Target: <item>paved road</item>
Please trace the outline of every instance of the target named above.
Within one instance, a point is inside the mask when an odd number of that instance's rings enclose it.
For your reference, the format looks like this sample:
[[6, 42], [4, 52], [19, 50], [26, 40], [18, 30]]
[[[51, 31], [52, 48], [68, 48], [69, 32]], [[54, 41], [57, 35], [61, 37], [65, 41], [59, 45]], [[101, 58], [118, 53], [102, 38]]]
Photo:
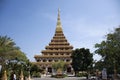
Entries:
[[85, 78], [79, 77], [71, 77], [61, 78], [59, 79], [47, 77], [42, 77], [44, 78], [34, 78], [31, 80], [87, 80]]

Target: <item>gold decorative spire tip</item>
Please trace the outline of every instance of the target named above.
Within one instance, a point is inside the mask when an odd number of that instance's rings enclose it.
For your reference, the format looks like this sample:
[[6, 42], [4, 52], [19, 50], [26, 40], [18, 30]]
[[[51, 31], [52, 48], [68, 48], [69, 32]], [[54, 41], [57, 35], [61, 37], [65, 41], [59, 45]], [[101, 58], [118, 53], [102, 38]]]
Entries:
[[62, 31], [62, 27], [60, 19], [60, 9], [58, 7], [58, 15], [57, 22], [56, 31]]

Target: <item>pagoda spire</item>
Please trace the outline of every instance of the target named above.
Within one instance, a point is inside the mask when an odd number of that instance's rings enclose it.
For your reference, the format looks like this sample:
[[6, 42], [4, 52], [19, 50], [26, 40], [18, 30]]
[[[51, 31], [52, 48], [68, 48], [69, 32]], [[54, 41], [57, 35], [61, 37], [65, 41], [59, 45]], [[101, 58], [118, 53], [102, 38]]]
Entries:
[[58, 16], [57, 20], [56, 31], [62, 31], [62, 27], [60, 19], [60, 9], [58, 9]]

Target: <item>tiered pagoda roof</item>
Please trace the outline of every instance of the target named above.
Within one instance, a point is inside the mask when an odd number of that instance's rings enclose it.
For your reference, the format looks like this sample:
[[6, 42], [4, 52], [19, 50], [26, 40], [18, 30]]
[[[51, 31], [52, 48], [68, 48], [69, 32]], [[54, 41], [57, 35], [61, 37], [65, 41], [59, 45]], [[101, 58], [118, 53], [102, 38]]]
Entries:
[[58, 15], [56, 28], [55, 33], [51, 41], [48, 45], [49, 46], [47, 46], [44, 48], [46, 49], [41, 51], [42, 55], [35, 55], [34, 58], [35, 58], [37, 62], [42, 59], [51, 58], [49, 59], [55, 58], [59, 60], [64, 59], [62, 58], [67, 58], [72, 59], [70, 57], [72, 53], [72, 50], [73, 48], [67, 40], [65, 36], [64, 35], [61, 23], [60, 18], [60, 12], [58, 9]]

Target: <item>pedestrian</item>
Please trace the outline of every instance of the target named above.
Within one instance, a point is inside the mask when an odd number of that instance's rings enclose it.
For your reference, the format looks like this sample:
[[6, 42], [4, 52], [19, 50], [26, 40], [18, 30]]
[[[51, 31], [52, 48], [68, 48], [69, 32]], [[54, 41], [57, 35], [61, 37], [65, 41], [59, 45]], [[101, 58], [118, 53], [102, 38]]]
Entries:
[[13, 76], [13, 80], [16, 80], [16, 74], [14, 72]]
[[88, 80], [91, 80], [91, 74], [89, 72], [88, 76]]
[[107, 73], [105, 68], [103, 68], [102, 73], [102, 80], [107, 80]]
[[99, 71], [100, 70], [96, 69], [96, 80], [99, 80]]
[[10, 80], [13, 80], [13, 72], [11, 72], [10, 76]]

